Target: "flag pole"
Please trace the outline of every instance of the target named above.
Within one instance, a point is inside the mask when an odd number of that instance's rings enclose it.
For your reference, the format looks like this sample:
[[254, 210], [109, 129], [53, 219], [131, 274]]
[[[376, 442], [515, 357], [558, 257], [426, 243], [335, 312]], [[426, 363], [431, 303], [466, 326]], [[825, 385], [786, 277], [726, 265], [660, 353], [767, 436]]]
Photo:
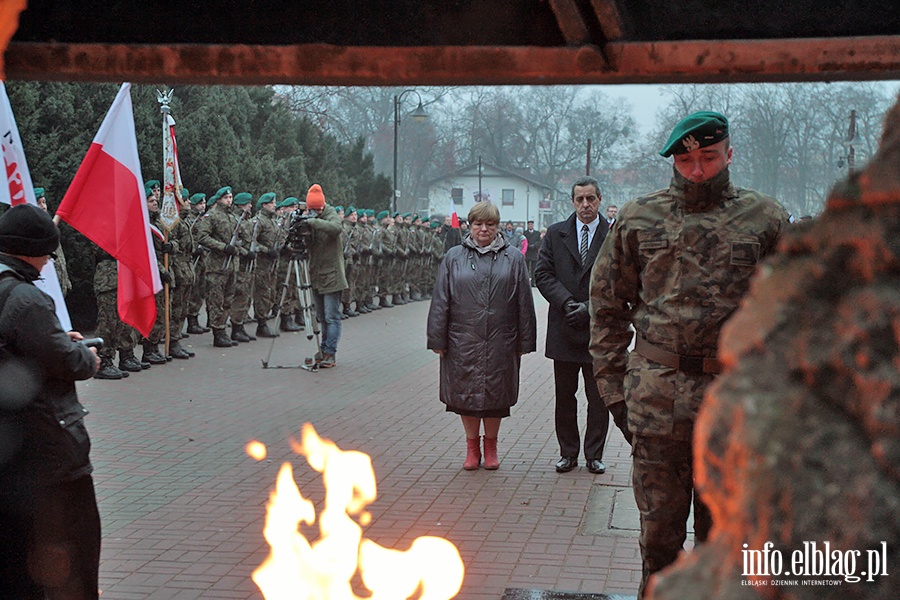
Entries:
[[[166, 92], [157, 92], [157, 99], [159, 103], [162, 117], [163, 149], [163, 179], [162, 192], [160, 200], [160, 212], [162, 213], [166, 195], [166, 191], [169, 187], [167, 163], [170, 157], [169, 146], [170, 142], [168, 117], [170, 112], [169, 102], [171, 101], [173, 90]], [[165, 330], [164, 357], [169, 355], [171, 343], [170, 317], [170, 282], [164, 281], [164, 308]], [[167, 226], [167, 219], [161, 219], [162, 228], [164, 236], [164, 243], [169, 243], [169, 231], [174, 225]], [[169, 253], [163, 253], [163, 266], [165, 271], [169, 273]]]

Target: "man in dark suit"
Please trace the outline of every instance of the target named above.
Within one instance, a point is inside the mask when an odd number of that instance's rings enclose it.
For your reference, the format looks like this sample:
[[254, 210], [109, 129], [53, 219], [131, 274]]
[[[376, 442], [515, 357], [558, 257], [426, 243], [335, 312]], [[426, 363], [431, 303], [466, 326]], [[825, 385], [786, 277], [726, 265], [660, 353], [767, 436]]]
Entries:
[[[590, 177], [581, 177], [573, 183], [571, 195], [575, 212], [565, 220], [549, 227], [541, 245], [535, 275], [537, 287], [550, 304], [545, 355], [554, 361], [555, 394], [556, 398], [555, 423], [561, 458], [555, 466], [557, 472], [568, 472], [577, 467], [580, 443], [576, 396], [579, 371], [583, 378], [588, 405], [584, 447], [587, 468], [592, 473], [605, 473], [602, 457], [609, 423], [609, 413], [600, 395], [593, 375], [592, 358], [589, 352], [590, 320], [588, 305], [591, 268], [608, 231], [606, 220], [598, 216], [601, 197], [598, 181]], [[620, 428], [625, 426], [624, 415], [614, 415]]]
[[524, 235], [528, 243], [527, 251], [525, 255], [526, 263], [532, 287], [536, 287], [534, 276], [537, 260], [541, 243], [541, 237], [540, 232], [534, 229], [534, 221], [529, 219]]

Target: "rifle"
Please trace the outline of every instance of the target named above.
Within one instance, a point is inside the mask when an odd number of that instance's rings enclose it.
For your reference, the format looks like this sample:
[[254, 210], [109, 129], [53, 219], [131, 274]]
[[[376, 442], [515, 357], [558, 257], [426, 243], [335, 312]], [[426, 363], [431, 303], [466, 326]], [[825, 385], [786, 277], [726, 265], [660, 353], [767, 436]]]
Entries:
[[[230, 241], [228, 245], [235, 246], [236, 244], [239, 231], [241, 224], [246, 213], [246, 211], [242, 211], [232, 234]], [[232, 255], [229, 254], [223, 264], [223, 270], [228, 268], [231, 263]]]
[[192, 268], [195, 270], [199, 262], [203, 255], [207, 250], [202, 244], [198, 244], [197, 248], [198, 252], [196, 257], [192, 263]]
[[[258, 246], [257, 237], [260, 218], [257, 215], [254, 225], [251, 236], [251, 242], [249, 252], [254, 253], [257, 251]], [[255, 267], [256, 261], [255, 255], [249, 264], [246, 271], [248, 274], [252, 273]]]
[[280, 253], [282, 242], [282, 233], [286, 232], [284, 226], [289, 220], [285, 217], [283, 215], [277, 223], [277, 228], [275, 242], [273, 248], [278, 254], [272, 265], [271, 270], [272, 273], [277, 273], [280, 260]]

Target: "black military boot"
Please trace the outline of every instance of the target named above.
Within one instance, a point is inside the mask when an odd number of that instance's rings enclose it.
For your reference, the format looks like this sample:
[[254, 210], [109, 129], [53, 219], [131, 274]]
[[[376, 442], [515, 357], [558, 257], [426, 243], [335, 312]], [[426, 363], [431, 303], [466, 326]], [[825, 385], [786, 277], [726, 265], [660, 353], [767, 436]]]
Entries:
[[298, 311], [294, 313], [294, 320], [297, 325], [302, 332], [305, 328], [305, 325], [302, 311], [298, 310]]
[[158, 344], [154, 344], [148, 341], [144, 341], [142, 344], [143, 352], [142, 360], [153, 365], [159, 365], [166, 364], [167, 360], [159, 351]]
[[97, 379], [116, 380], [121, 379], [127, 375], [113, 365], [112, 359], [103, 356], [98, 370], [93, 377]]
[[256, 335], [250, 334], [245, 328], [243, 323], [240, 327], [242, 332], [248, 337], [250, 341], [256, 341], [257, 339]]
[[214, 347], [229, 348], [237, 344], [237, 342], [233, 343], [231, 339], [226, 334], [224, 329], [220, 329], [218, 330], [213, 330], [213, 343]]
[[176, 359], [189, 359], [190, 355], [180, 344], [177, 340], [170, 344], [169, 350], [172, 357]]
[[267, 325], [267, 319], [263, 318], [259, 318], [257, 320], [258, 326], [257, 324], [256, 336], [260, 338], [272, 338], [280, 336], [277, 332], [273, 332]]
[[365, 307], [371, 312], [377, 310], [382, 307], [379, 306], [374, 304], [374, 299], [367, 299], [364, 304]]
[[243, 326], [239, 324], [232, 324], [231, 340], [245, 343], [250, 341], [249, 337], [243, 329]]
[[199, 321], [198, 316], [194, 315], [187, 315], [187, 328], [186, 330], [188, 334], [192, 334], [199, 335], [205, 333], [203, 328], [199, 325]]
[[411, 294], [411, 299], [414, 301], [419, 301], [423, 300], [423, 298], [421, 294], [417, 291]]
[[403, 295], [399, 293], [392, 295], [392, 303], [396, 306], [400, 306], [406, 304], [406, 302], [403, 298]]
[[354, 317], [359, 316], [360, 312], [358, 312], [358, 309], [354, 310], [351, 306], [352, 305], [348, 304], [348, 312], [346, 313], [348, 317]]
[[[139, 372], [143, 370], [141, 363], [136, 358], [131, 350], [124, 351], [120, 350], [119, 353], [119, 362], [118, 367], [120, 371], [127, 372]], [[150, 366], [148, 362], [148, 368]]]
[[387, 296], [381, 296], [379, 300], [379, 302], [378, 306], [381, 307], [386, 308], [390, 308], [394, 307], [394, 303], [393, 305], [387, 298]]
[[293, 315], [282, 314], [280, 318], [280, 330], [284, 332], [296, 332], [301, 331], [301, 329], [294, 320]]

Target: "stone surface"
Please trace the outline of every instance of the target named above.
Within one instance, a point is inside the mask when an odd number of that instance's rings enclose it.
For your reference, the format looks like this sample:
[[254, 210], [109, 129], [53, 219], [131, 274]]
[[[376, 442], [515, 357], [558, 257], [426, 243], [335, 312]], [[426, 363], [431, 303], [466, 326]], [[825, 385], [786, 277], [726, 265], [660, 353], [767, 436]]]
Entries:
[[[881, 148], [865, 171], [833, 190], [825, 213], [811, 223], [796, 226], [782, 242], [779, 254], [762, 268], [744, 304], [722, 333], [720, 356], [728, 369], [707, 394], [697, 425], [697, 480], [716, 522], [710, 542], [662, 573], [649, 596], [657, 600], [680, 600], [685, 598], [750, 599], [897, 599], [900, 595], [900, 352], [900, 102], [889, 115]], [[890, 574], [855, 583], [842, 578], [791, 573], [793, 552], [804, 549], [804, 542], [829, 543], [832, 550], [861, 552], [852, 570], [858, 575], [870, 569], [868, 549], [885, 562], [881, 571]], [[784, 560], [780, 577], [746, 577], [742, 549], [761, 550], [768, 541]], [[810, 581], [824, 579], [837, 583], [809, 585]]]
[[539, 590], [515, 589], [507, 589], [503, 595], [502, 600], [633, 600], [637, 596], [628, 596], [597, 594], [570, 593]]

